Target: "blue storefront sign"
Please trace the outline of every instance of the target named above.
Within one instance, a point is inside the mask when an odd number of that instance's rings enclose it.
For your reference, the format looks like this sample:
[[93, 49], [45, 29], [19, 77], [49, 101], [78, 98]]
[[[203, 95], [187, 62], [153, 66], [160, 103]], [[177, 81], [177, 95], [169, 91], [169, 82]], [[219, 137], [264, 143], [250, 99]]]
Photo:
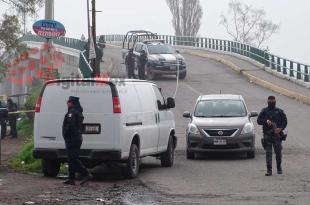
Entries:
[[55, 38], [59, 37], [64, 36], [66, 32], [65, 28], [63, 24], [57, 21], [51, 20], [39, 20], [33, 24], [33, 29], [36, 34], [42, 37], [47, 38]]

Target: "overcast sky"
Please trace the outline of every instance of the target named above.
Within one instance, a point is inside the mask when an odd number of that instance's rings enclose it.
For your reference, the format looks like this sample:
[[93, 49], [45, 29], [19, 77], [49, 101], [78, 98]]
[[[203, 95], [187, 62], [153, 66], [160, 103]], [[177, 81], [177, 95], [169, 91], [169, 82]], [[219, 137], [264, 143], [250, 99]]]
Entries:
[[[280, 32], [274, 35], [267, 44], [269, 48], [274, 54], [310, 64], [310, 12], [310, 0], [241, 0], [241, 2], [245, 2], [257, 8], [262, 8], [267, 12], [267, 16], [275, 22], [281, 24]], [[171, 14], [166, 4], [166, 0], [97, 0], [97, 10], [104, 11], [97, 14], [97, 34], [125, 34], [128, 30], [139, 29], [146, 29], [161, 34], [174, 34], [171, 22]], [[71, 37], [80, 38], [83, 33], [86, 37], [87, 31], [87, 25], [86, 0], [55, 0], [55, 19], [61, 22], [65, 25], [67, 32], [66, 36]], [[219, 25], [220, 15], [227, 12], [229, 0], [200, 0], [203, 8], [204, 16], [203, 14], [202, 25], [199, 34], [201, 36], [214, 38], [229, 39], [229, 36], [225, 33], [225, 29]], [[44, 8], [39, 13], [38, 19], [44, 18]], [[31, 30], [31, 26], [35, 19], [29, 19], [28, 26]], [[1, 14], [5, 11], [1, 2]]]

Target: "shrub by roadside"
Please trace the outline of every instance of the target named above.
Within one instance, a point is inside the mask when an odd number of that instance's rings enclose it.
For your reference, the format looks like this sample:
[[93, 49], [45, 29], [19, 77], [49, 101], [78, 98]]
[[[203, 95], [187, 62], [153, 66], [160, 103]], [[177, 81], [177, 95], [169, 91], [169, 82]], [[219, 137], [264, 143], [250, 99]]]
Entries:
[[[21, 150], [17, 155], [12, 157], [9, 161], [9, 166], [14, 169], [21, 171], [39, 172], [41, 169], [41, 160], [34, 159], [32, 155], [32, 151], [34, 147], [33, 138], [33, 113], [32, 115], [26, 114], [21, 114], [21, 120], [18, 121], [17, 125], [17, 129], [20, 136], [24, 136], [26, 140]], [[33, 110], [35, 106], [36, 100], [39, 95], [40, 91], [40, 88], [35, 88], [32, 93], [27, 99], [26, 103], [25, 104], [25, 108], [28, 110]]]

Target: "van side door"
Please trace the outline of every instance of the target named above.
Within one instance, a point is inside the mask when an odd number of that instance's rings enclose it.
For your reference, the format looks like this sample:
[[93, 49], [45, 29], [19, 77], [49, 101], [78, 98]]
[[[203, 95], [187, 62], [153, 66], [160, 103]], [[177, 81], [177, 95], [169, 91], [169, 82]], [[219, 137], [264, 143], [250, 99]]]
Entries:
[[167, 110], [164, 98], [159, 88], [155, 86], [153, 86], [153, 89], [156, 97], [157, 103], [156, 101], [157, 107], [157, 120], [159, 132], [158, 143], [158, 150], [159, 152], [167, 150], [167, 146], [169, 138], [170, 130], [172, 125], [171, 124], [171, 119], [170, 112]]
[[140, 155], [143, 156], [148, 156], [146, 155], [157, 153], [158, 138], [159, 134], [158, 121], [158, 112], [155, 98], [156, 99], [152, 86], [148, 83], [137, 83], [136, 86], [135, 86], [139, 97], [141, 113], [143, 126], [141, 126], [141, 130], [139, 131], [140, 137], [140, 143], [141, 149]]

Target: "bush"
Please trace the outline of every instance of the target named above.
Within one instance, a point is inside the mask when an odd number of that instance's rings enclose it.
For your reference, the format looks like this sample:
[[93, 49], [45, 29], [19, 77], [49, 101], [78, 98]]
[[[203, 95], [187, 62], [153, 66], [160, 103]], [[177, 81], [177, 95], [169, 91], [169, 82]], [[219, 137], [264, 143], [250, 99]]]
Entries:
[[17, 128], [18, 132], [21, 136], [25, 136], [28, 139], [32, 138], [33, 134], [33, 120], [30, 119], [25, 115], [24, 114], [20, 116], [21, 118], [21, 120], [17, 122]]
[[[35, 105], [38, 97], [39, 96], [41, 91], [41, 87], [35, 87], [37, 88], [33, 88], [32, 91], [31, 95], [27, 98], [25, 105], [25, 109], [28, 110], [33, 110], [35, 109]], [[34, 120], [34, 113], [27, 113], [27, 117], [31, 119], [32, 120]]]
[[21, 152], [17, 155], [10, 159], [10, 166], [15, 169], [21, 171], [40, 172], [41, 170], [41, 160], [40, 160], [33, 158], [32, 152], [34, 147], [33, 139], [31, 139], [24, 145]]

